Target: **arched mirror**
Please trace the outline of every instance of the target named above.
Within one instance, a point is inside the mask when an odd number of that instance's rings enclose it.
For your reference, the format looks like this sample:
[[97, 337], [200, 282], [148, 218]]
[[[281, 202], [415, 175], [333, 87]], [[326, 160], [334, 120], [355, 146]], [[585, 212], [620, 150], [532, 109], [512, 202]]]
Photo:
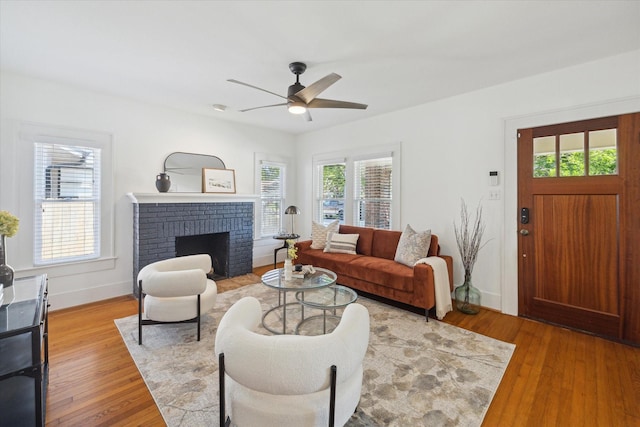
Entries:
[[200, 193], [202, 188], [202, 168], [222, 169], [226, 169], [225, 163], [218, 156], [180, 152], [174, 152], [167, 156], [164, 163], [164, 172], [170, 176], [171, 182], [170, 192], [196, 192]]

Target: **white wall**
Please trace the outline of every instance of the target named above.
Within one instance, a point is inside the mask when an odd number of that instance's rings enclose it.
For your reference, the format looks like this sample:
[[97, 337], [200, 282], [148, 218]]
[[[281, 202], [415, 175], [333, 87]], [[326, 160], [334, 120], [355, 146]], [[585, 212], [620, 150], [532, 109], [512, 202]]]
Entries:
[[[287, 157], [295, 153], [297, 169], [287, 191], [294, 196], [286, 203], [300, 206], [303, 214], [296, 218], [296, 230], [303, 236], [310, 236], [312, 196], [311, 158], [314, 154], [394, 143], [402, 143], [401, 227], [408, 223], [419, 229], [431, 228], [440, 238], [443, 253], [455, 255], [455, 284], [461, 283], [462, 271], [453, 234], [453, 220], [459, 220], [460, 199], [464, 198], [471, 208], [482, 200], [487, 228], [487, 245], [480, 253], [473, 276], [475, 285], [483, 291], [483, 304], [513, 314], [517, 313], [516, 215], [515, 156], [513, 128], [640, 110], [640, 51], [622, 55], [525, 79], [349, 124], [296, 137], [279, 132], [227, 122], [5, 72], [0, 75], [0, 208], [19, 215], [20, 198], [32, 196], [28, 191], [19, 191], [17, 184], [25, 173], [30, 173], [29, 165], [16, 164], [13, 149], [20, 123], [25, 121], [109, 133], [114, 142], [115, 260], [96, 269], [90, 264], [82, 274], [59, 272], [50, 275], [51, 307], [57, 309], [129, 293], [132, 279], [132, 207], [125, 194], [129, 192], [155, 192], [154, 180], [167, 154], [176, 150], [217, 155], [236, 171], [237, 189], [240, 194], [254, 194], [254, 152], [268, 152]], [[20, 253], [20, 233], [8, 240], [10, 261], [19, 275], [28, 275], [32, 257]], [[270, 260], [278, 241], [256, 241], [253, 260]], [[500, 171], [501, 200], [489, 201], [488, 173], [491, 169]]]
[[[155, 176], [162, 168], [164, 159], [170, 152], [181, 151], [217, 155], [225, 161], [227, 168], [236, 169], [237, 194], [254, 194], [254, 152], [269, 152], [292, 158], [294, 137], [284, 133], [234, 123], [80, 89], [11, 73], [5, 72], [0, 75], [0, 209], [10, 211], [18, 216], [30, 217], [30, 213], [20, 212], [21, 198], [33, 196], [29, 188], [20, 190], [20, 183], [25, 174], [31, 174], [31, 165], [16, 164], [17, 157], [15, 146], [21, 122], [31, 122], [60, 127], [103, 132], [113, 135], [115, 245], [114, 250], [115, 260], [111, 262], [89, 263], [80, 275], [76, 269], [59, 269], [50, 274], [50, 299], [53, 310], [130, 293], [132, 278], [132, 206], [126, 192], [155, 193]], [[8, 241], [10, 264], [15, 268], [17, 277], [29, 275], [32, 262], [30, 254], [20, 250], [28, 244], [22, 241], [20, 232]], [[256, 245], [257, 252], [273, 253], [271, 248], [281, 243], [272, 241]], [[291, 180], [290, 195], [295, 193], [295, 180]], [[21, 227], [30, 227], [29, 222], [22, 222]], [[261, 253], [255, 253], [254, 258], [262, 257]]]
[[[482, 202], [486, 227], [486, 246], [480, 252], [473, 274], [473, 282], [482, 292], [483, 305], [513, 314], [517, 314], [517, 258], [514, 252], [517, 228], [515, 139], [505, 133], [506, 123], [538, 125], [538, 117], [543, 117], [547, 123], [580, 119], [640, 110], [640, 51], [625, 54], [501, 85], [344, 125], [303, 135], [298, 138], [296, 149], [298, 164], [298, 201], [303, 213], [298, 223], [304, 237], [310, 235], [312, 196], [311, 189], [312, 177], [311, 158], [315, 154], [398, 142], [402, 143], [401, 218], [402, 229], [408, 223], [417, 229], [431, 228], [440, 238], [443, 253], [453, 255], [455, 262], [455, 285], [462, 283], [463, 273], [454, 236], [453, 221], [459, 223], [460, 199], [464, 199], [471, 209]], [[490, 189], [488, 174], [492, 169], [500, 172], [500, 200], [489, 200]]]

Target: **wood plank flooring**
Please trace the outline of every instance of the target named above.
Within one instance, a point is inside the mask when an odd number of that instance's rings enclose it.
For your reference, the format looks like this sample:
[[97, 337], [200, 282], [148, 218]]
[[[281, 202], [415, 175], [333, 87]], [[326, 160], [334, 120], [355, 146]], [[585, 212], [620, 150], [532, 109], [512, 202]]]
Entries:
[[[515, 352], [485, 418], [483, 426], [640, 426], [640, 349], [589, 335], [521, 318], [505, 315], [489, 310], [482, 310], [478, 315], [470, 316], [457, 312], [447, 314], [445, 322], [517, 345]], [[82, 306], [51, 312], [49, 316], [50, 352], [50, 380], [47, 399], [47, 426], [163, 426], [164, 422], [112, 320], [137, 313], [137, 301], [132, 297], [126, 296]], [[218, 282], [219, 293], [259, 281], [254, 274]], [[253, 270], [258, 276], [269, 268]]]

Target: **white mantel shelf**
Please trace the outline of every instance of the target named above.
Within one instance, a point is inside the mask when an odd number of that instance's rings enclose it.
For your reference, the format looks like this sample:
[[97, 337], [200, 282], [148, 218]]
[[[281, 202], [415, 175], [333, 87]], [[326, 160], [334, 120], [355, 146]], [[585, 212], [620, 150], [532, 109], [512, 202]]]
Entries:
[[168, 192], [164, 193], [127, 193], [133, 204], [156, 203], [156, 204], [163, 203], [224, 203], [233, 202], [237, 203], [244, 202], [249, 202], [254, 203], [259, 199], [259, 195], [245, 194], [221, 194], [199, 193], [191, 193]]

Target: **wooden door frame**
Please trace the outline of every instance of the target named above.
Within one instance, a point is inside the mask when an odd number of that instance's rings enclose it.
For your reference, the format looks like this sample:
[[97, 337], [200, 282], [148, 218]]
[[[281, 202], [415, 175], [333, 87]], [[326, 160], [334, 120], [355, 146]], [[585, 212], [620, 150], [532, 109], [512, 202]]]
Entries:
[[503, 256], [501, 282], [501, 309], [504, 313], [518, 316], [518, 234], [519, 226], [518, 221], [517, 142], [517, 130], [523, 128], [532, 128], [552, 124], [577, 121], [600, 117], [625, 114], [640, 111], [640, 97], [633, 97], [618, 100], [614, 100], [563, 110], [555, 110], [519, 117], [505, 118], [504, 137], [504, 222], [501, 232], [503, 239]]

